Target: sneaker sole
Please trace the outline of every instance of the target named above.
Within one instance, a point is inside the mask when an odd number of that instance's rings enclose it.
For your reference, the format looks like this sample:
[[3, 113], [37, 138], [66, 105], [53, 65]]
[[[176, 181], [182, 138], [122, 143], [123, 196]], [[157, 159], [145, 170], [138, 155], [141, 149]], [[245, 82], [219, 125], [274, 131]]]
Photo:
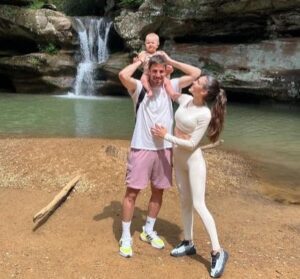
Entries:
[[196, 249], [191, 250], [193, 251], [184, 252], [176, 254], [174, 254], [170, 253], [171, 256], [175, 257], [179, 257], [186, 256], [195, 255], [196, 253]]
[[121, 256], [125, 258], [130, 258], [134, 255], [129, 255], [125, 254], [120, 251], [119, 254]]

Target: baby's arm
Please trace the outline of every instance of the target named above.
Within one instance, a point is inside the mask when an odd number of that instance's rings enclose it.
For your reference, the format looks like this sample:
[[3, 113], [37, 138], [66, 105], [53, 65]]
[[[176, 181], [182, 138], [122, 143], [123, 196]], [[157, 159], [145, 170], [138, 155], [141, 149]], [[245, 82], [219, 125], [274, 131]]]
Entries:
[[142, 84], [146, 90], [147, 91], [147, 95], [148, 97], [152, 97], [153, 93], [152, 94], [152, 89], [149, 82], [148, 70], [146, 66], [145, 60], [147, 59], [148, 53], [146, 51], [142, 51], [138, 56], [138, 58], [143, 64], [143, 72], [144, 70], [142, 77], [141, 75], [141, 80]]
[[165, 77], [164, 82], [164, 86], [166, 90], [167, 93], [173, 101], [176, 101], [181, 95], [181, 93], [176, 92], [173, 88], [171, 82], [169, 78]]
[[[145, 89], [146, 89], [147, 93], [147, 94], [150, 98], [152, 95], [152, 90], [149, 82], [148, 75], [144, 72], [142, 76], [141, 77], [141, 82]], [[150, 95], [149, 93], [150, 91]]]
[[[170, 81], [170, 75], [173, 73], [174, 69], [171, 65], [166, 65], [166, 76], [164, 80], [164, 85], [167, 93], [173, 101], [176, 101], [181, 95], [181, 93], [179, 93], [174, 90]], [[158, 51], [158, 53], [163, 54], [163, 52]]]

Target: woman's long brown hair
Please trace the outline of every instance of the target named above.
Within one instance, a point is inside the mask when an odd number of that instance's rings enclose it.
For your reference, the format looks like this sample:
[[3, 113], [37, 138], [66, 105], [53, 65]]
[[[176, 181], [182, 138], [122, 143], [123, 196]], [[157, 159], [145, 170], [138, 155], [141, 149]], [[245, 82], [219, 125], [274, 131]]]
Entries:
[[207, 84], [206, 88], [208, 93], [206, 97], [207, 102], [208, 101], [213, 101], [213, 103], [211, 109], [211, 115], [212, 115], [207, 134], [208, 137], [211, 142], [216, 142], [218, 139], [220, 135], [224, 125], [225, 114], [226, 110], [227, 99], [226, 94], [224, 90], [220, 88], [219, 82], [214, 78], [210, 76], [207, 76]]

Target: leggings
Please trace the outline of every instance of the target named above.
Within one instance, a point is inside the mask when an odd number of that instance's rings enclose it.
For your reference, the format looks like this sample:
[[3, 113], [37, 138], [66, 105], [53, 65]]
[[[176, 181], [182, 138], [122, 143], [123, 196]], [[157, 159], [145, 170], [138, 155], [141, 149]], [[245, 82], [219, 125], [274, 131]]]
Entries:
[[174, 163], [176, 182], [180, 197], [182, 218], [184, 229], [184, 240], [193, 240], [193, 207], [196, 211], [199, 214], [211, 240], [213, 250], [219, 250], [220, 248], [216, 227], [214, 220], [207, 208], [205, 202], [206, 165], [200, 147], [192, 152], [179, 147], [174, 147]]

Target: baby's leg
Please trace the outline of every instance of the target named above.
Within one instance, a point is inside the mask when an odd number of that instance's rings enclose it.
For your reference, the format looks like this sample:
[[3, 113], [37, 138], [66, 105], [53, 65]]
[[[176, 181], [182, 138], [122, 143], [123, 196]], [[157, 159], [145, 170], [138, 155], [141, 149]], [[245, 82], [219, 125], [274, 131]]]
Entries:
[[176, 92], [173, 88], [171, 83], [170, 79], [166, 77], [164, 80], [164, 86], [167, 93], [170, 97], [172, 100], [176, 100], [181, 94]]
[[141, 78], [141, 82], [144, 87], [145, 88], [147, 92], [147, 96], [150, 97], [152, 97], [153, 93], [149, 82], [148, 75], [145, 73], [144, 72]]

